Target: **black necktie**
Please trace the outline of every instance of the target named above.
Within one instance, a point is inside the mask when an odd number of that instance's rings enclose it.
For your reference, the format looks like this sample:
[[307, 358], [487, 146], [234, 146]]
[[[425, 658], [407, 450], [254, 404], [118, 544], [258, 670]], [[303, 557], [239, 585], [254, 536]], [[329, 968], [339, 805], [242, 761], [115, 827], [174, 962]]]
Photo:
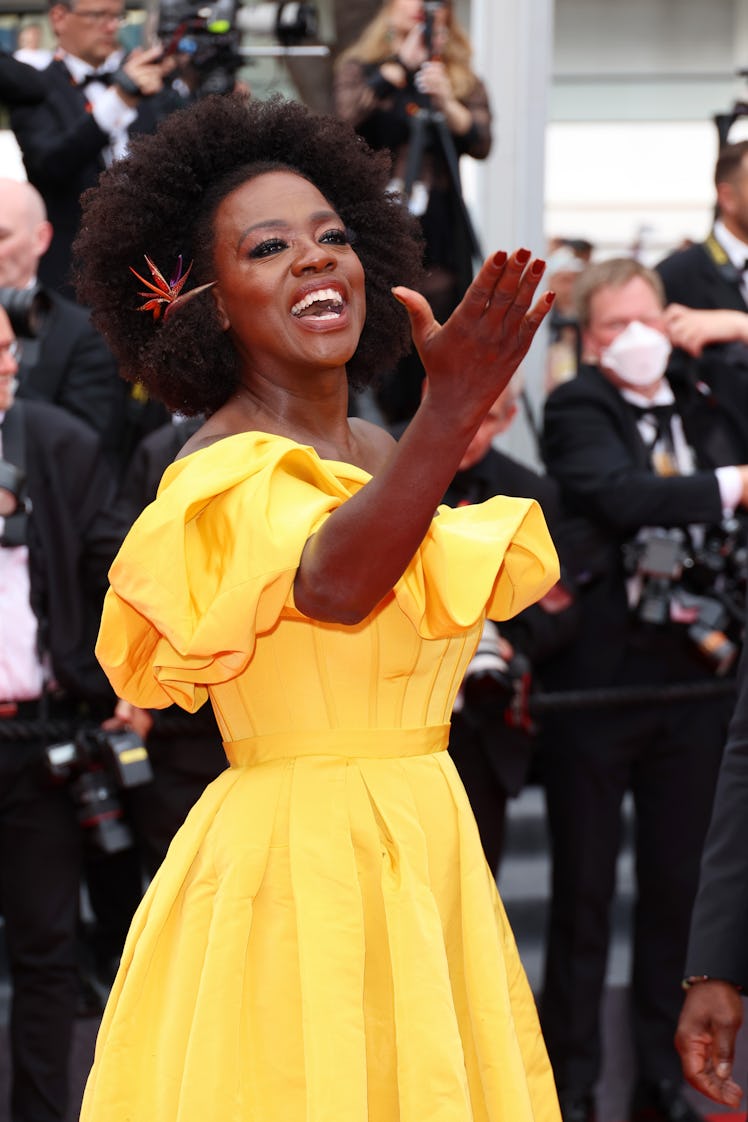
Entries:
[[637, 420], [645, 418], [651, 418], [658, 425], [669, 425], [670, 420], [674, 415], [676, 411], [675, 403], [651, 405], [642, 406], [631, 404], [631, 407], [636, 414]]
[[114, 71], [108, 71], [106, 72], [94, 72], [83, 78], [79, 85], [83, 88], [87, 87], [90, 83], [99, 82], [106, 86], [111, 85], [114, 77]]
[[95, 82], [99, 82], [105, 86], [110, 86], [113, 82], [115, 71], [94, 71], [78, 80], [74, 76], [66, 66], [72, 86], [84, 90], [91, 84]]
[[659, 475], [669, 475], [679, 474], [679, 469], [672, 432], [671, 421], [676, 412], [675, 403], [642, 406], [631, 404], [637, 420], [646, 419], [655, 426], [655, 438], [646, 444], [653, 469]]

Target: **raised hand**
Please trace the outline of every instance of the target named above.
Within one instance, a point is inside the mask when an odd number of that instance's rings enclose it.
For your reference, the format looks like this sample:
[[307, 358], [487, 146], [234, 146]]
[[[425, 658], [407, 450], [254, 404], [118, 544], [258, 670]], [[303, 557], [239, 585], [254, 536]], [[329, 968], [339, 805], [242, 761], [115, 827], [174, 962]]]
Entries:
[[452, 410], [472, 410], [481, 418], [507, 384], [527, 352], [536, 332], [552, 305], [555, 294], [546, 293], [532, 303], [546, 264], [540, 259], [532, 259], [529, 250], [519, 249], [509, 256], [502, 250], [486, 260], [458, 306], [443, 326], [437, 322], [426, 299], [411, 289], [395, 287], [392, 294], [406, 307], [410, 318], [413, 339], [427, 375], [432, 402]]

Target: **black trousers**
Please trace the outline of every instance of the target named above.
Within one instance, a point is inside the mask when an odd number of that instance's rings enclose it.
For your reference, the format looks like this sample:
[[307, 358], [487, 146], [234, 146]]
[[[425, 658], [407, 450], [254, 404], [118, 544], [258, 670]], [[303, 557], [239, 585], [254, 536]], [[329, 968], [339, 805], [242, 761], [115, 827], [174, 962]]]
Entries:
[[68, 1100], [68, 1063], [76, 1010], [77, 988], [77, 930], [80, 884], [80, 831], [67, 788], [48, 785], [41, 762], [43, 743], [2, 741], [0, 745], [0, 901], [4, 918], [12, 991], [10, 1034], [12, 1084], [10, 1090], [12, 1122], [61, 1122], [65, 1117]]
[[540, 775], [545, 787], [552, 849], [553, 876], [544, 986], [540, 1006], [542, 1027], [560, 1092], [591, 1093], [600, 1073], [600, 1012], [610, 934], [609, 920], [621, 834], [621, 806], [625, 792], [632, 791], [635, 810], [636, 901], [633, 922], [631, 1005], [634, 1044], [640, 1080], [681, 1080], [681, 1067], [672, 1042], [682, 1001], [681, 986], [689, 921], [698, 878], [699, 863], [732, 701], [728, 698], [591, 711], [547, 719], [541, 742]]
[[173, 709], [160, 712], [147, 742], [153, 774], [152, 780], [140, 786], [119, 790], [118, 795], [134, 838], [134, 847], [111, 855], [89, 851], [85, 857], [85, 877], [95, 922], [87, 937], [100, 979], [112, 982], [134, 913], [142, 897], [144, 883], [153, 877], [164, 858], [172, 839], [206, 786], [227, 766], [220, 733], [210, 710], [206, 707], [194, 716], [178, 712], [179, 730], [162, 731], [164, 721], [174, 723]]
[[[188, 730], [176, 736], [161, 735], [157, 723], [147, 741], [153, 772], [153, 781], [128, 792], [128, 809], [148, 877], [153, 876], [161, 863], [175, 834], [207, 785], [228, 766], [218, 728], [211, 714], [200, 712], [194, 716], [180, 715]], [[194, 725], [194, 734], [189, 733], [190, 725]]]

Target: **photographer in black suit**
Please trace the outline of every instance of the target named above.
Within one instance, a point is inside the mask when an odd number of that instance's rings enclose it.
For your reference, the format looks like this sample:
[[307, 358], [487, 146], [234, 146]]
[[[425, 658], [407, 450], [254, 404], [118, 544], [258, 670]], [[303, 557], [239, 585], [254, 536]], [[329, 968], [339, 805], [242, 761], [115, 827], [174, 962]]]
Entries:
[[80, 195], [95, 184], [101, 171], [126, 150], [130, 134], [153, 131], [160, 115], [173, 105], [163, 106], [158, 97], [163, 88], [163, 72], [168, 63], [161, 62], [162, 47], [136, 48], [126, 56], [118, 47], [118, 33], [125, 14], [121, 0], [52, 0], [48, 15], [59, 46], [54, 61], [37, 75], [44, 84], [45, 98], [40, 104], [15, 107], [11, 113], [11, 125], [21, 150], [28, 179], [43, 196], [54, 232], [51, 245], [40, 266], [40, 281], [72, 297], [70, 272], [72, 244], [80, 221]]
[[117, 476], [121, 476], [140, 437], [161, 425], [168, 417], [168, 411], [119, 377], [114, 357], [99, 332], [93, 327], [87, 310], [53, 290], [36, 283], [52, 237], [52, 227], [47, 219], [44, 201], [30, 183], [0, 178], [0, 290], [5, 290], [4, 305], [13, 319], [12, 306], [16, 301], [25, 304], [28, 288], [38, 289], [39, 314], [34, 337], [25, 339], [19, 376], [18, 397], [53, 402], [81, 418], [102, 437], [105, 453]]
[[[748, 140], [722, 146], [715, 167], [716, 208], [717, 215], [712, 230], [705, 241], [670, 255], [656, 267], [664, 285], [668, 305], [668, 328], [673, 330], [674, 342], [692, 354], [701, 354], [702, 350], [709, 347], [730, 348], [735, 362], [748, 368]], [[689, 309], [712, 311], [710, 316]]]
[[[120, 390], [115, 361], [102, 337], [91, 325], [87, 311], [54, 291], [43, 289], [40, 301], [44, 310], [38, 323], [36, 336], [25, 341], [20, 367], [18, 397], [51, 402], [74, 413], [109, 441], [113, 440], [114, 404]], [[41, 264], [52, 238], [52, 228], [47, 218], [43, 200], [35, 188], [26, 182], [0, 178], [0, 289], [18, 291], [18, 303], [26, 303], [26, 290], [36, 286]], [[13, 293], [6, 292], [4, 304], [12, 315]]]
[[[553, 859], [553, 886], [541, 1021], [559, 1089], [564, 1122], [589, 1122], [594, 1116], [594, 1091], [601, 1064], [600, 1015], [624, 793], [632, 792], [636, 818], [637, 895], [634, 922], [631, 1002], [637, 1076], [631, 1104], [630, 1122], [694, 1122], [699, 1116], [682, 1097], [680, 1063], [672, 1043], [681, 1003], [680, 981], [699, 864], [732, 698], [689, 696], [696, 684], [728, 670], [739, 639], [739, 620], [719, 618], [731, 582], [744, 580], [744, 572], [730, 570], [731, 533], [722, 531], [721, 522], [748, 503], [748, 387], [730, 371], [692, 364], [674, 366], [665, 329], [662, 287], [657, 275], [629, 258], [593, 265], [581, 275], [577, 290], [585, 362], [576, 378], [556, 388], [547, 399], [543, 445], [547, 470], [558, 482], [568, 511], [588, 526], [589, 571], [579, 592], [580, 632], [545, 676], [550, 688], [571, 690], [610, 689], [639, 693], [639, 702], [547, 714], [542, 737], [541, 771], [546, 790]], [[714, 539], [722, 572], [714, 572], [703, 559]], [[674, 685], [685, 686], [682, 700], [668, 704], [658, 698]], [[690, 573], [701, 582], [688, 586]]]
[[717, 217], [706, 241], [675, 252], [657, 265], [657, 271], [662, 278], [668, 303], [678, 303], [693, 308], [716, 309], [732, 309], [748, 313], [748, 274], [745, 269], [748, 258], [748, 140], [724, 146], [719, 153], [714, 173]]
[[[96, 722], [110, 712], [115, 699], [92, 653], [109, 566], [122, 537], [121, 526], [111, 518], [113, 481], [102, 455], [100, 441], [90, 427], [64, 410], [45, 402], [14, 400], [14, 389], [18, 372], [17, 345], [8, 317], [0, 305], [0, 613], [0, 874], [0, 890], [13, 995], [10, 1018], [11, 1072], [11, 1116], [14, 1122], [62, 1122], [66, 1118], [69, 1055], [78, 998], [78, 912], [80, 884], [81, 831], [68, 787], [51, 784], [45, 769], [45, 750], [54, 737], [45, 735], [44, 722]], [[18, 722], [42, 722], [30, 735], [21, 734]]]

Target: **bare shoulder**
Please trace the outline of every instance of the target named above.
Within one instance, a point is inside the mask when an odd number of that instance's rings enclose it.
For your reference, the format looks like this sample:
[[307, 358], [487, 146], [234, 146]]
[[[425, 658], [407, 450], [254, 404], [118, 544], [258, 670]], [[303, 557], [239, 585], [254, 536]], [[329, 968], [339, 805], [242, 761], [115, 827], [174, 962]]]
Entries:
[[350, 418], [350, 424], [351, 430], [361, 451], [362, 465], [370, 474], [374, 474], [382, 465], [392, 452], [396, 442], [390, 433], [382, 427], [361, 418]]
[[194, 452], [205, 448], [231, 434], [224, 432], [206, 432], [206, 426], [202, 426], [199, 430], [188, 439], [183, 446], [176, 457], [176, 461], [188, 456]]
[[240, 415], [232, 402], [228, 402], [209, 417], [185, 443], [176, 459], [181, 459], [196, 451], [203, 449], [227, 437], [247, 431], [246, 419]]

